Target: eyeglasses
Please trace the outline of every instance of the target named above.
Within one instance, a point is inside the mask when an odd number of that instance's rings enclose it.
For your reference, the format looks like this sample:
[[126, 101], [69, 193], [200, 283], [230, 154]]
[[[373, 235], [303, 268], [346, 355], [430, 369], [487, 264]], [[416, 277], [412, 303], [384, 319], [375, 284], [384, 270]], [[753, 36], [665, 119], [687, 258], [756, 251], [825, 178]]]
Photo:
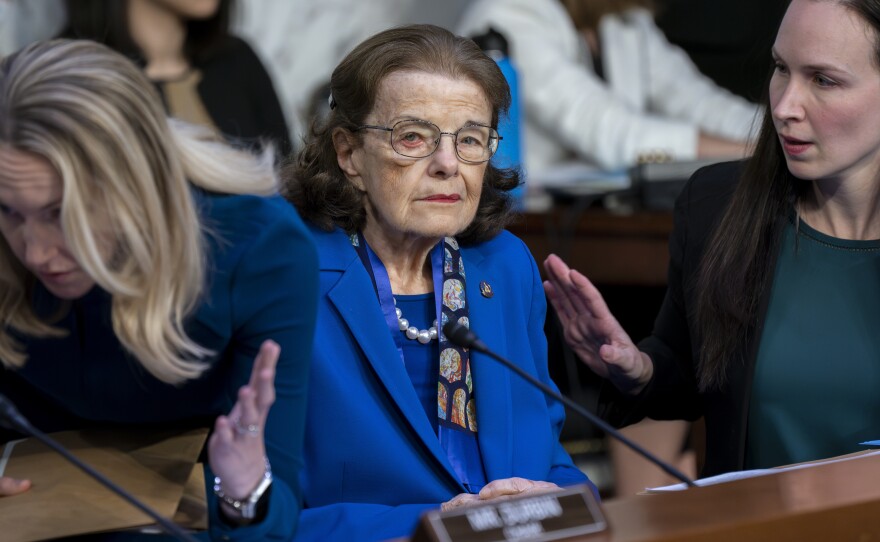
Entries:
[[468, 124], [453, 133], [442, 132], [439, 127], [430, 122], [416, 119], [410, 119], [397, 122], [392, 127], [373, 125], [359, 125], [356, 130], [372, 129], [390, 132], [391, 146], [396, 153], [409, 158], [422, 158], [430, 156], [437, 150], [442, 136], [447, 135], [453, 138], [456, 154], [460, 160], [467, 163], [476, 164], [488, 161], [495, 153], [501, 138], [496, 130], [488, 126], [476, 124]]

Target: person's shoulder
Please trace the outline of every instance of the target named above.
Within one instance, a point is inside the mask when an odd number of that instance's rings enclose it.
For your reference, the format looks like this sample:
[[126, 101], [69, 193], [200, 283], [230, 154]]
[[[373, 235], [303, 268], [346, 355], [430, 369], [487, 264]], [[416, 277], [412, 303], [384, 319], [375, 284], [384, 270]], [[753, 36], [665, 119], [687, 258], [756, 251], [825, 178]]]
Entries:
[[318, 254], [310, 233], [293, 206], [279, 196], [268, 196], [216, 193], [201, 191], [197, 197], [212, 289], [235, 289], [236, 284], [253, 284], [254, 290], [244, 290], [248, 294], [277, 286], [275, 278], [283, 277], [306, 283], [317, 276]]
[[490, 239], [464, 248], [466, 255], [469, 250], [485, 259], [491, 261], [492, 265], [497, 265], [505, 266], [510, 265], [514, 266], [518, 263], [524, 263], [532, 259], [532, 256], [524, 242], [518, 237], [512, 233], [506, 230], [502, 231]]
[[230, 242], [239, 243], [252, 239], [274, 235], [281, 233], [291, 236], [291, 240], [300, 237], [309, 237], [307, 228], [293, 206], [279, 195], [266, 196], [247, 194], [235, 194], [217, 193], [198, 190], [195, 193], [198, 207], [207, 230]]
[[723, 162], [703, 167], [696, 171], [686, 183], [676, 201], [676, 213], [698, 227], [715, 223], [725, 211], [729, 205], [743, 171], [746, 160], [730, 162]]
[[320, 270], [341, 270], [346, 268], [357, 255], [353, 249], [351, 236], [341, 228], [335, 227], [329, 231], [309, 221], [304, 221], [317, 247], [319, 259]]
[[345, 232], [341, 227], [334, 227], [328, 230], [306, 219], [304, 223], [318, 245], [333, 246], [351, 246], [351, 236]]
[[233, 194], [196, 190], [197, 198], [208, 213], [213, 216], [234, 215], [245, 217], [264, 223], [268, 223], [291, 216], [297, 216], [297, 212], [292, 205], [279, 195]]
[[248, 42], [243, 38], [233, 35], [229, 35], [224, 37], [222, 45], [223, 49], [227, 54], [234, 55], [243, 59], [252, 59], [257, 58], [257, 54]]
[[244, 69], [250, 68], [255, 62], [262, 66], [262, 64], [257, 54], [247, 41], [239, 37], [232, 35], [226, 35], [219, 39], [219, 41], [213, 45], [210, 51], [200, 64], [200, 68], [209, 70], [213, 67], [221, 67], [226, 69], [238, 66], [239, 68]]
[[733, 193], [741, 177], [746, 161], [741, 160], [737, 161], [722, 162], [702, 167], [695, 172], [687, 184], [687, 189], [692, 200], [715, 199], [728, 199]]
[[470, 245], [470, 248], [478, 249], [484, 252], [498, 250], [504, 250], [517, 243], [521, 242], [517, 236], [506, 230], [501, 230], [499, 233], [486, 240]]

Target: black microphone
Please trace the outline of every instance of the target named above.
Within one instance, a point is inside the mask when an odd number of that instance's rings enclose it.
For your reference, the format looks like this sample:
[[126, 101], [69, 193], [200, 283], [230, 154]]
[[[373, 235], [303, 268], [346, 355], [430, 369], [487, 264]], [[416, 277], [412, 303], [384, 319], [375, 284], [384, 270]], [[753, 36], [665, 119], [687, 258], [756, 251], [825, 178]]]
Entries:
[[0, 426], [32, 436], [56, 452], [77, 467], [154, 520], [170, 535], [185, 542], [198, 542], [194, 537], [184, 531], [177, 525], [162, 516], [119, 486], [94, 469], [77, 458], [56, 441], [35, 427], [21, 414], [13, 403], [4, 395], [0, 393]]
[[489, 349], [470, 329], [456, 322], [450, 321], [445, 324], [442, 329], [444, 334], [449, 341], [458, 346], [478, 351], [485, 354], [501, 363], [549, 396], [560, 402], [582, 416], [625, 445], [663, 470], [663, 471], [691, 487], [697, 486], [692, 480], [678, 470], [655, 456], [631, 440], [597, 416], [568, 398], [560, 394], [525, 371], [510, 361]]

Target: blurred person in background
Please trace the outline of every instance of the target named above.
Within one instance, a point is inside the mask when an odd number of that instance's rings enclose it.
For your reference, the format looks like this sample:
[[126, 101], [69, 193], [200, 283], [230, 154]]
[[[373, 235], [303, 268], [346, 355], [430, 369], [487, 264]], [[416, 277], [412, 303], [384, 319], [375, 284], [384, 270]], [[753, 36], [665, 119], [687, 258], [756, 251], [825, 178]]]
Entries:
[[109, 46], [135, 61], [159, 90], [169, 115], [188, 122], [214, 128], [237, 145], [254, 148], [265, 142], [273, 143], [280, 159], [291, 151], [288, 127], [271, 79], [257, 55], [245, 41], [230, 34], [229, 29], [235, 6], [234, 0], [66, 0], [68, 22], [61, 35], [67, 38], [92, 40]]
[[255, 47], [265, 61], [277, 89], [291, 129], [292, 146], [297, 150], [301, 147], [314, 119], [325, 116], [329, 110], [327, 100], [329, 80], [333, 68], [359, 43], [376, 32], [403, 23], [410, 10], [414, 9], [413, 0], [373, 0], [366, 2], [359, 0], [258, 0], [238, 3], [233, 27]]
[[475, 0], [462, 17], [457, 31], [472, 36], [485, 32], [490, 26], [505, 36], [509, 43], [511, 56], [518, 69], [526, 131], [524, 135], [525, 167], [533, 180], [538, 172], [570, 160], [585, 161], [604, 169], [626, 168], [642, 160], [691, 160], [703, 157], [744, 157], [759, 107], [721, 88], [699, 72], [683, 50], [670, 44], [654, 23], [650, 0]]

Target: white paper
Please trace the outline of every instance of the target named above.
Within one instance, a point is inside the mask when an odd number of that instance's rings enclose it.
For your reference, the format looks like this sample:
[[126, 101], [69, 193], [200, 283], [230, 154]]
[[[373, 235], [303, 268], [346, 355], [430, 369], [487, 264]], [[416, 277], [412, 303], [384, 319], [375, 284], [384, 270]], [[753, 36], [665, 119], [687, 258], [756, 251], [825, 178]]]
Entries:
[[[860, 452], [818, 461], [797, 464], [789, 466], [765, 469], [759, 469], [743, 471], [735, 471], [701, 479], [695, 481], [696, 485], [702, 487], [743, 479], [784, 472], [809, 468], [822, 465], [841, 462], [863, 457], [871, 456], [880, 454], [880, 450], [866, 452]], [[646, 493], [660, 493], [687, 489], [686, 484], [682, 483], [652, 488], [646, 488]]]
[[0, 455], [0, 477], [2, 477], [10, 457], [15, 446], [17, 444], [24, 441], [26, 439], [20, 439], [7, 442], [3, 449], [2, 457]]

